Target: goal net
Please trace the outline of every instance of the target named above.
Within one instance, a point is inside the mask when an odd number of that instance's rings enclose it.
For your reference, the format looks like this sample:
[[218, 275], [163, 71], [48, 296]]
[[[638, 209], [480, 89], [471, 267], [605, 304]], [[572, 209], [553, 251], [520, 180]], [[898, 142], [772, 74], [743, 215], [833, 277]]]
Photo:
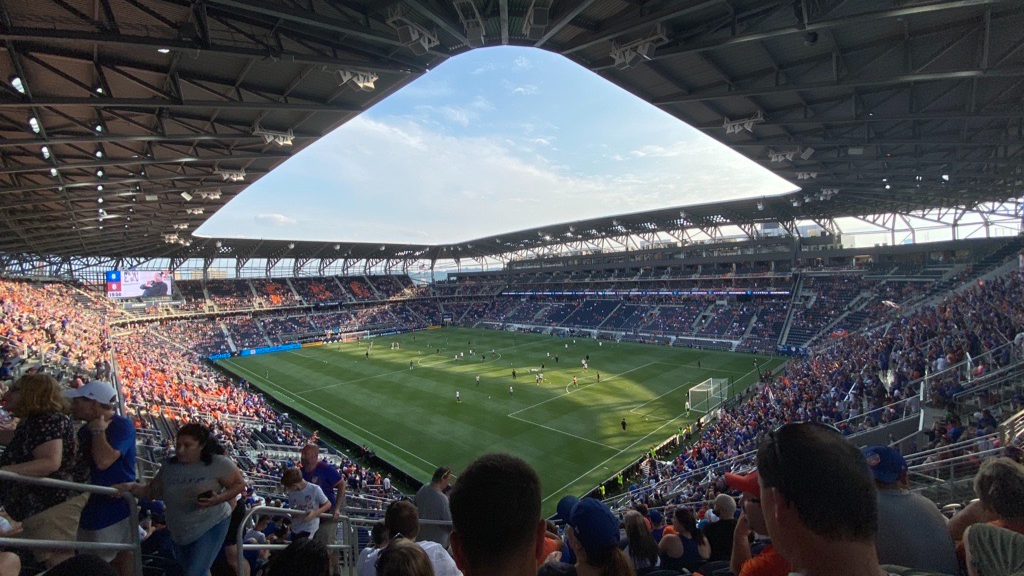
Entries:
[[729, 382], [728, 378], [710, 378], [690, 389], [688, 398], [690, 409], [697, 412], [708, 413], [724, 403], [728, 395]]

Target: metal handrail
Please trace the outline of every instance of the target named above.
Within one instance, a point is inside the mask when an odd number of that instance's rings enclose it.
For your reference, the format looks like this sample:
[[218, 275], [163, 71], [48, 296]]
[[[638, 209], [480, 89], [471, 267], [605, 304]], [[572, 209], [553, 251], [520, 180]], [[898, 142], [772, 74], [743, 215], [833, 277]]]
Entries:
[[[272, 544], [260, 544], [246, 543], [244, 539], [246, 528], [253, 516], [257, 514], [264, 514], [298, 516], [305, 515], [308, 511], [267, 506], [255, 506], [247, 510], [237, 529], [236, 538], [237, 558], [238, 566], [242, 566], [246, 561], [243, 554], [247, 550], [284, 550], [288, 545]], [[351, 518], [347, 516], [339, 516], [338, 520], [343, 527], [345, 534], [349, 536], [353, 535]], [[353, 544], [335, 543], [327, 546], [329, 550], [354, 551]], [[324, 513], [320, 515], [320, 520], [333, 520], [333, 513]], [[352, 566], [350, 562], [346, 562], [346, 566], [351, 575]], [[332, 567], [332, 571], [338, 567]]]
[[138, 502], [130, 493], [119, 491], [113, 488], [46, 478], [34, 477], [0, 470], [0, 480], [26, 483], [32, 485], [56, 488], [126, 499], [129, 503], [131, 530], [131, 543], [118, 543], [40, 540], [0, 537], [0, 546], [36, 549], [68, 549], [98, 551], [109, 550], [119, 551], [128, 550], [133, 554], [135, 574], [142, 574], [141, 538], [136, 528], [139, 524]]

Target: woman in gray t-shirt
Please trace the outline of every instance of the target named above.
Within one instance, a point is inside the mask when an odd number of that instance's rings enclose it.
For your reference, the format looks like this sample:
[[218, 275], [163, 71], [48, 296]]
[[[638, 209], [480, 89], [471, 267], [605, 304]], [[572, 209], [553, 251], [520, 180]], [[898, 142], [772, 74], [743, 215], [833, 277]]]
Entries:
[[234, 501], [245, 488], [244, 479], [236, 465], [224, 455], [224, 450], [206, 426], [193, 423], [184, 426], [179, 430], [176, 441], [175, 456], [166, 461], [149, 485], [130, 483], [114, 487], [129, 491], [135, 496], [163, 500], [165, 504], [167, 526], [173, 541], [175, 556], [184, 569], [184, 576], [205, 576], [212, 565], [227, 533]]

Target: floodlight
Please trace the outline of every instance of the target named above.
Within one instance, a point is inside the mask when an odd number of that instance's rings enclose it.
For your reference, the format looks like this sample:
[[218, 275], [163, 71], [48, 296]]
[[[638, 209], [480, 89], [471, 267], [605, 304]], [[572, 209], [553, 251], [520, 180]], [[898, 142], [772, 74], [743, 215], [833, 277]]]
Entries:
[[668, 39], [663, 25], [659, 23], [654, 28], [647, 36], [624, 44], [613, 42], [612, 49], [609, 55], [613, 60], [615, 68], [626, 69], [637, 65], [643, 61], [652, 59], [657, 46], [667, 43]]
[[193, 196], [189, 193], [186, 191], [184, 191], [180, 193], [181, 197], [184, 198], [187, 202], [192, 200]]
[[227, 170], [215, 170], [214, 174], [220, 175], [225, 180], [230, 180], [231, 182], [235, 182], [244, 181], [246, 173], [245, 173], [244, 169], [239, 171]]
[[291, 146], [293, 143], [293, 135], [292, 130], [282, 132], [264, 129], [258, 123], [253, 128], [252, 135], [262, 136], [266, 144], [273, 142], [276, 142], [278, 146]]
[[375, 82], [380, 78], [376, 74], [364, 71], [340, 69], [335, 72], [340, 86], [349, 82], [355, 89], [368, 92], [375, 90]]
[[749, 132], [753, 132], [753, 128], [755, 124], [763, 123], [765, 120], [762, 110], [758, 110], [755, 114], [748, 118], [743, 119], [731, 120], [725, 116], [723, 120], [723, 127], [726, 131], [726, 134], [731, 134], [738, 133], [744, 130]]

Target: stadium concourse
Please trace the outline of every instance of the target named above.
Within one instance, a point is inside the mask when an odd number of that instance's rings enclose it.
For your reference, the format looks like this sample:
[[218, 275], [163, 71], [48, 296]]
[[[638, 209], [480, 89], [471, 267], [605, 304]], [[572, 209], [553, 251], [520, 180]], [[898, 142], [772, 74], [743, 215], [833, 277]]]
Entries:
[[[615, 509], [661, 510], [651, 517], [666, 517], [673, 507], [688, 507], [701, 518], [720, 494], [732, 493], [722, 480], [724, 473], [749, 469], [753, 453], [772, 430], [794, 421], [828, 422], [856, 443], [891, 444], [901, 449], [920, 488], [942, 502], [965, 500], [961, 492], [927, 492], [938, 483], [971, 476], [982, 462], [1021, 444], [1021, 378], [1024, 284], [1013, 252], [983, 271], [972, 261], [945, 270], [945, 283], [921, 270], [821, 267], [811, 270], [748, 271], [744, 274], [646, 278], [592, 277], [567, 279], [541, 274], [515, 274], [417, 286], [406, 276], [300, 278], [179, 283], [186, 312], [127, 315], [88, 286], [7, 279], [0, 282], [4, 392], [24, 374], [44, 370], [74, 389], [95, 378], [116, 381], [139, 441], [137, 467], [145, 478], [167, 457], [177, 431], [188, 422], [209, 425], [246, 476], [250, 491], [240, 508], [267, 503], [280, 506], [285, 498], [280, 486], [281, 471], [297, 464], [300, 445], [325, 442], [268, 404], [261, 393], [213, 368], [208, 357], [296, 341], [414, 330], [440, 324], [447, 317], [456, 325], [644, 342], [655, 345], [794, 352], [794, 359], [715, 411], [624, 471], [625, 477], [594, 488], [594, 495], [609, 492]], [[327, 448], [349, 490], [345, 512], [355, 518], [375, 518], [396, 494], [386, 464], [373, 459], [374, 447], [367, 445], [353, 458]], [[687, 292], [742, 285], [786, 295], [759, 299], [720, 296], [610, 295], [614, 288], [637, 285]], [[149, 538], [163, 505], [144, 502], [143, 526]], [[916, 432], [919, 416], [928, 426], [918, 434], [896, 434], [898, 422], [913, 421]], [[152, 546], [148, 563], [172, 562]], [[591, 296], [554, 295], [582, 288]], [[287, 540], [286, 527], [272, 534]]]

